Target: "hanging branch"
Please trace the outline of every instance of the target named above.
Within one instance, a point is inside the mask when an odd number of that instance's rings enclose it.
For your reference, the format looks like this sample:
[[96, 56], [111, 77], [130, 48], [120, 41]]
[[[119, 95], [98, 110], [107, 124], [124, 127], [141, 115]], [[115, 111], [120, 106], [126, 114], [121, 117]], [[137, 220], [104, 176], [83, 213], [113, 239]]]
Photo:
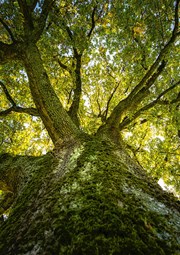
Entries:
[[39, 114], [37, 110], [38, 109], [36, 109], [32, 107], [28, 108], [24, 108], [16, 105], [15, 101], [13, 99], [7, 89], [3, 82], [0, 81], [0, 85], [2, 88], [6, 97], [8, 100], [12, 105], [10, 108], [0, 112], [0, 116], [6, 116], [12, 112], [26, 113], [33, 116], [39, 116]]
[[13, 43], [14, 42], [16, 41], [12, 32], [8, 25], [4, 22], [2, 18], [0, 16], [0, 21], [1, 23], [4, 27], [8, 33]]
[[177, 87], [180, 83], [180, 81], [179, 81], [167, 89], [162, 92], [155, 100], [148, 104], [143, 107], [136, 112], [131, 118], [127, 117], [125, 117], [123, 121], [119, 124], [119, 129], [121, 130], [125, 128], [125, 127], [136, 119], [144, 112], [152, 108], [156, 105], [158, 104], [162, 104], [166, 105], [173, 104], [179, 101], [180, 101], [180, 92], [177, 97], [177, 98], [173, 100], [170, 102], [166, 100], [161, 100], [162, 97], [170, 91]]

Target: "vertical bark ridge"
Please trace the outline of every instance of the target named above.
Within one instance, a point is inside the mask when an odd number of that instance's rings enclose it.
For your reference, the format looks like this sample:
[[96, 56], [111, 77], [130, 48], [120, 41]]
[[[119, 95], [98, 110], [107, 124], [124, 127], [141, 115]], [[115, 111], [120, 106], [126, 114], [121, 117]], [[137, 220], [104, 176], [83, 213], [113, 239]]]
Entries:
[[29, 45], [25, 51], [25, 55], [23, 59], [29, 80], [30, 88], [32, 95], [34, 101], [44, 124], [53, 142], [53, 143], [57, 143], [60, 139], [62, 140], [75, 139], [82, 133], [76, 126], [71, 119], [63, 107], [60, 101], [51, 85], [47, 74], [45, 69], [44, 69], [42, 60], [40, 54], [39, 50], [35, 44]]

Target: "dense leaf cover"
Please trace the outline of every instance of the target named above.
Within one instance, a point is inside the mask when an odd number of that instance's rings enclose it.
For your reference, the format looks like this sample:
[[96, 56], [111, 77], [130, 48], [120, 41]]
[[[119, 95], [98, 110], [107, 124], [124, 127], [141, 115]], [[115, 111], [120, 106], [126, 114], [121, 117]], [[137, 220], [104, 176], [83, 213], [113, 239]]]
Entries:
[[146, 170], [158, 180], [162, 178], [166, 184], [173, 186], [177, 194], [180, 183], [178, 164], [180, 157], [179, 145], [180, 133], [180, 115], [179, 111], [180, 101], [179, 86], [180, 88], [178, 53], [179, 48], [178, 13], [179, 0], [144, 0], [136, 0], [124, 1], [112, 0], [66, 1], [0, 0], [0, 61], [1, 65], [0, 90], [1, 97], [0, 104], [0, 153], [7, 153], [34, 155], [41, 155], [53, 148], [53, 144], [40, 117], [33, 100], [29, 86], [29, 80], [21, 51], [18, 47], [15, 53], [4, 53], [9, 46], [26, 45], [34, 43], [38, 46], [44, 66], [54, 90], [71, 118], [79, 129], [89, 134], [95, 134], [100, 127], [109, 123], [116, 123], [129, 151]]

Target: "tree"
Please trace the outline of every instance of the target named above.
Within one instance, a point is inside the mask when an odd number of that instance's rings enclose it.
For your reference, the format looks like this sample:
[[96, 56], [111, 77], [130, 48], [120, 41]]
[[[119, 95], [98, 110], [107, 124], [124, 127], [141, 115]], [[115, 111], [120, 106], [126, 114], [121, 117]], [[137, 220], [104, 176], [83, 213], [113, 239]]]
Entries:
[[180, 246], [180, 217], [178, 200], [173, 195], [162, 190], [156, 179], [163, 178], [166, 183], [173, 185], [173, 189], [178, 195], [179, 175], [177, 165], [178, 160], [179, 126], [178, 112], [180, 96], [178, 88], [180, 82], [178, 78], [178, 50], [179, 0], [158, 2], [154, 0], [139, 1], [88, 1], [16, 0], [1, 1], [1, 28], [0, 57], [2, 77], [0, 82], [2, 98], [1, 103], [1, 127], [0, 185], [1, 195], [0, 212], [2, 216], [0, 239], [0, 254], [118, 254], [178, 254]]

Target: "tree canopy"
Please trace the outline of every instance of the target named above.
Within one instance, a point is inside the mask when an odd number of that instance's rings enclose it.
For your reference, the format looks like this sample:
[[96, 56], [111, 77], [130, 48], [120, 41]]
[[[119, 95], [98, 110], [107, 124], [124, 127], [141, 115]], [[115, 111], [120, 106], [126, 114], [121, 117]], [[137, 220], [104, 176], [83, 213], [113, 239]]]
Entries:
[[180, 128], [179, 55], [179, 19], [178, 15], [179, 7], [179, 0], [132, 0], [128, 1], [104, 0], [75, 1], [31, 0], [0, 0], [0, 61], [1, 65], [0, 90], [1, 95], [0, 106], [0, 153], [6, 153], [34, 155], [41, 155], [52, 149], [58, 141], [83, 133], [91, 135], [113, 127], [119, 131], [131, 155], [154, 177], [158, 180], [162, 178], [167, 185], [173, 185], [177, 193], [180, 186], [180, 176], [178, 166], [180, 155]]

